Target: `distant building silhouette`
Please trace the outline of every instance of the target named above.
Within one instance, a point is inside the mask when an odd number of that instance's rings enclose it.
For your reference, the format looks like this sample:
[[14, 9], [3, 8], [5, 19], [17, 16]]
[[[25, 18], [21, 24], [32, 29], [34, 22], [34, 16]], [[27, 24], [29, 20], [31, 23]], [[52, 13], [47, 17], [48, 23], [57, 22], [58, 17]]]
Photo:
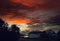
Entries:
[[40, 32], [38, 31], [33, 31], [29, 33], [29, 38], [40, 38]]

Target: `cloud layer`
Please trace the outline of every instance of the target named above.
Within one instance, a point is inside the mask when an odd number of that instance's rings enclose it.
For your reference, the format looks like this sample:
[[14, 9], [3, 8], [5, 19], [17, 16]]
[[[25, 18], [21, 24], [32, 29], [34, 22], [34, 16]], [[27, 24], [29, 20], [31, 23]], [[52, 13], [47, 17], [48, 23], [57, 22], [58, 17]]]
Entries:
[[[43, 22], [48, 22], [48, 23], [51, 22], [51, 19], [52, 21], [55, 21], [55, 20], [53, 20], [54, 18], [57, 17], [58, 14], [60, 16], [60, 0], [0, 0], [0, 18], [4, 19], [5, 21], [7, 21], [8, 23], [15, 23], [15, 24], [28, 24], [29, 23], [29, 24], [34, 24], [34, 23], [43, 23]], [[58, 18], [60, 18], [59, 16], [56, 20], [60, 20]], [[58, 23], [56, 22], [56, 23]], [[53, 18], [53, 19], [52, 18]], [[53, 23], [52, 23], [53, 24]]]

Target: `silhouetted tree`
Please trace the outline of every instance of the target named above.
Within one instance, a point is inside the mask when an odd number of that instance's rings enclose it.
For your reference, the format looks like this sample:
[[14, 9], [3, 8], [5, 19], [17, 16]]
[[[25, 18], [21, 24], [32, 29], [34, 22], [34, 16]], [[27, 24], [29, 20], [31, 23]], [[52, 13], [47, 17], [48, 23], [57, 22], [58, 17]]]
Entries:
[[0, 20], [0, 31], [6, 31], [8, 28], [8, 24], [4, 21], [1, 19]]
[[11, 30], [15, 32], [19, 32], [20, 30], [14, 23], [11, 27]]
[[6, 23], [1, 19], [0, 20], [0, 27], [4, 26], [2, 25]]
[[0, 20], [0, 41], [16, 41], [20, 38], [19, 35], [20, 37], [19, 29], [16, 25], [12, 25], [11, 28], [12, 31], [9, 31], [8, 28], [8, 24], [4, 21], [1, 19]]
[[7, 36], [8, 32], [7, 33], [8, 29], [8, 24], [4, 21], [1, 19], [0, 20], [0, 41], [2, 41], [7, 40]]
[[47, 33], [45, 32], [47, 31], [39, 32], [42, 34], [40, 34], [42, 41], [48, 41], [48, 37], [49, 38]]
[[57, 34], [57, 40], [60, 41], [60, 30]]
[[18, 31], [20, 31], [18, 27], [17, 27], [14, 23], [11, 27], [10, 35], [9, 36], [11, 41], [14, 40], [12, 41], [17, 41], [20, 37], [20, 32]]
[[56, 40], [56, 33], [54, 31], [50, 30], [48, 30], [47, 33], [49, 37], [49, 40], [51, 41]]

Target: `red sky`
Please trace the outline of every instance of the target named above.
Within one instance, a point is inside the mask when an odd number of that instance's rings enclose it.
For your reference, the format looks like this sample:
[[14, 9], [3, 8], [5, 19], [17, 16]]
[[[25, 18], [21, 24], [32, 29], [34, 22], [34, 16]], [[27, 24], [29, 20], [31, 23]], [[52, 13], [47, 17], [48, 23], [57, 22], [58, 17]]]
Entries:
[[39, 8], [46, 8], [51, 9], [55, 9], [59, 8], [60, 10], [60, 0], [10, 0], [12, 3], [21, 4], [32, 7]]
[[[32, 20], [29, 20], [29, 18], [27, 18], [28, 17], [28, 15], [31, 16], [30, 14], [32, 13], [32, 14], [35, 13], [33, 16], [34, 16], [34, 17], [31, 18], [34, 18], [35, 21], [35, 16], [34, 15], [37, 14], [38, 12], [36, 13], [36, 11], [38, 11], [38, 10], [47, 10], [48, 11], [48, 10], [53, 12], [53, 11], [58, 11], [59, 12], [60, 11], [60, 0], [2, 0], [2, 1], [0, 1], [1, 4], [0, 5], [1, 7], [0, 7], [0, 16], [3, 17], [4, 19], [7, 19], [7, 21], [9, 21], [9, 22], [14, 22], [14, 23], [30, 23], [30, 21], [32, 21]], [[43, 20], [45, 20], [45, 16]], [[38, 15], [40, 14], [41, 15], [42, 13], [40, 13]], [[18, 11], [20, 12], [18, 13]], [[41, 20], [42, 20], [42, 17]], [[36, 9], [38, 9], [36, 10]], [[33, 9], [34, 8], [34, 9]], [[20, 10], [20, 11], [19, 10]], [[21, 12], [22, 11], [22, 12]], [[35, 12], [34, 11], [35, 11]], [[52, 14], [51, 14], [52, 15]]]

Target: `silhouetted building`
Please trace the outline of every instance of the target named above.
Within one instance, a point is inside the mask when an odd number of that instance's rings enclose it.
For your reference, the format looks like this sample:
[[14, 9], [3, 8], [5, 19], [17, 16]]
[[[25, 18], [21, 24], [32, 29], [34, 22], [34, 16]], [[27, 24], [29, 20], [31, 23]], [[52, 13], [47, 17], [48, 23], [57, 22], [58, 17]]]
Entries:
[[36, 31], [33, 31], [29, 33], [29, 38], [40, 38], [40, 32]]

